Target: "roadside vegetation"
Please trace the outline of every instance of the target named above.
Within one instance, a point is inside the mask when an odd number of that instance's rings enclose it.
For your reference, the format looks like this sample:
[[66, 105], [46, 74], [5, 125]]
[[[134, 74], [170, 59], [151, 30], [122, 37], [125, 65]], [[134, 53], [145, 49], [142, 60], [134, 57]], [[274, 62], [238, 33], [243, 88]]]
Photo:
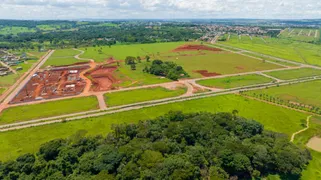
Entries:
[[[307, 115], [302, 113], [283, 108], [235, 95], [226, 95], [224, 96], [212, 97], [169, 104], [118, 113], [97, 117], [84, 119], [76, 121], [41, 126], [0, 133], [0, 142], [1, 146], [0, 151], [0, 160], [11, 160], [25, 153], [34, 153], [39, 150], [40, 145], [51, 140], [59, 138], [66, 138], [74, 136], [78, 134], [87, 135], [101, 135], [111, 132], [111, 127], [115, 124], [121, 124], [125, 123], [130, 124], [139, 122], [141, 120], [147, 120], [161, 116], [170, 111], [183, 111], [184, 113], [201, 112], [210, 112], [214, 113], [219, 112], [231, 112], [234, 110], [238, 110], [239, 114], [237, 115], [256, 120], [264, 125], [265, 129], [287, 134], [290, 137], [295, 132], [302, 129], [302, 121], [306, 119]], [[80, 102], [74, 106], [79, 107]]]
[[149, 88], [141, 89], [126, 91], [110, 93], [108, 93], [104, 95], [105, 97], [106, 103], [108, 107], [117, 106], [136, 103], [147, 101], [162, 99], [167, 98], [174, 97], [182, 95], [186, 92], [186, 88], [181, 87], [177, 87], [177, 89], [175, 90], [171, 90], [161, 87], [157, 87], [155, 88]]
[[35, 154], [27, 154], [20, 156], [14, 161], [4, 162], [0, 168], [0, 178], [10, 178], [25, 179], [29, 178], [44, 179], [89, 179], [93, 178], [106, 179], [137, 179], [141, 178], [172, 179], [200, 179], [204, 178], [219, 179], [247, 179], [265, 177], [274, 173], [290, 178], [299, 178], [302, 171], [311, 159], [310, 153], [306, 149], [298, 147], [288, 141], [286, 136], [275, 132], [265, 131], [263, 125], [255, 121], [239, 117], [231, 113], [220, 113], [214, 114], [206, 113], [184, 114], [180, 112], [170, 112], [164, 116], [130, 125], [123, 124], [113, 127], [113, 132], [104, 137], [88, 137], [76, 136], [71, 139], [56, 139], [41, 145], [39, 151]]
[[283, 80], [288, 80], [302, 78], [317, 76], [321, 76], [321, 70], [317, 69], [307, 68], [301, 68], [299, 69], [286, 70], [280, 71], [276, 71], [265, 73], [266, 74], [277, 78]]
[[216, 88], [228, 89], [237, 87], [248, 86], [258, 84], [262, 84], [272, 82], [272, 79], [256, 74], [250, 74], [252, 75], [247, 75], [235, 76], [224, 78], [219, 78], [203, 80], [197, 81], [198, 84], [209, 87]]
[[29, 120], [42, 118], [74, 113], [98, 109], [98, 102], [96, 97], [92, 96], [93, 97], [72, 98], [74, 99], [59, 100], [52, 102], [47, 102], [38, 104], [18, 106], [16, 107], [11, 107], [2, 111], [0, 115], [0, 124], [5, 124], [19, 122]]

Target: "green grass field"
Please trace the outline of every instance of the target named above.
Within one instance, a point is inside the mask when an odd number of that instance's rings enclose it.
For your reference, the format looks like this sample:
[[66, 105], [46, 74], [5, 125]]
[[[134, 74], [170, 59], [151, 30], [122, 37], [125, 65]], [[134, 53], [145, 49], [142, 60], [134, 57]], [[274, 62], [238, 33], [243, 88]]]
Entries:
[[319, 76], [321, 75], [321, 70], [309, 68], [299, 68], [301, 69], [285, 70], [281, 71], [277, 71], [265, 73], [266, 74], [275, 77], [279, 79], [285, 80], [289, 80], [293, 79], [302, 78], [308, 77]]
[[[154, 54], [156, 55], [159, 53], [169, 52], [173, 50], [179, 46], [184, 44], [187, 42], [173, 42], [169, 43], [165, 43], [143, 44], [121, 45], [114, 45], [109, 48], [108, 46], [96, 47], [81, 48], [81, 50], [83, 50], [86, 52], [80, 57], [85, 58], [91, 58], [95, 60], [97, 62], [103, 62], [110, 58], [111, 57], [113, 57], [118, 60], [124, 60], [128, 56], [135, 56], [133, 57], [141, 56], [143, 59], [146, 55], [150, 55]], [[99, 49], [101, 49], [102, 53], [99, 53]]]
[[54, 101], [53, 102], [49, 102], [38, 104], [21, 106], [13, 107], [6, 109], [0, 114], [0, 124], [6, 124], [18, 122], [35, 119], [61, 115], [85, 111], [93, 110], [98, 109], [98, 102], [96, 97], [92, 96], [92, 97], [75, 98], [71, 99]]
[[6, 88], [0, 88], [0, 95], [4, 93], [6, 90]]
[[31, 28], [23, 27], [16, 27], [12, 26], [14, 27], [6, 27], [0, 28], [0, 34], [3, 35], [9, 35], [11, 34], [16, 35], [20, 33], [36, 32], [36, 30]]
[[161, 99], [179, 96], [184, 94], [187, 90], [184, 88], [180, 88], [176, 90], [169, 90], [165, 88], [161, 87], [156, 87], [158, 88], [152, 88], [140, 89], [128, 91], [118, 92], [112, 93], [108, 93], [104, 95], [108, 107], [116, 106], [130, 104], [147, 101]]
[[1, 146], [0, 151], [0, 160], [6, 160], [15, 158], [20, 154], [37, 151], [41, 144], [57, 138], [67, 138], [79, 132], [86, 132], [86, 135], [105, 135], [111, 131], [111, 127], [113, 124], [130, 123], [136, 123], [140, 120], [145, 120], [157, 117], [171, 110], [176, 111], [180, 110], [186, 113], [191, 112], [207, 111], [210, 112], [231, 112], [235, 109], [239, 110], [239, 115], [247, 118], [254, 119], [264, 124], [266, 129], [283, 133], [290, 135], [302, 128], [301, 125], [301, 120], [306, 119], [307, 115], [287, 109], [282, 108], [257, 101], [252, 100], [236, 95], [224, 95], [226, 96], [221, 96], [182, 102], [158, 106], [103, 116], [95, 118], [91, 118], [64, 123], [60, 123], [49, 125], [24, 129], [13, 131], [0, 133], [0, 142]]
[[320, 95], [321, 89], [321, 82], [319, 79], [318, 81], [314, 81], [296, 84], [289, 85], [285, 86], [275, 87], [267, 89], [261, 90], [257, 90], [248, 92], [248, 93], [253, 94], [253, 93], [260, 94], [267, 94], [274, 97], [277, 97], [285, 101], [290, 101], [300, 103], [302, 103], [306, 105], [311, 105], [316, 106], [321, 108], [321, 93]]
[[[317, 40], [318, 40], [318, 36], [319, 30], [317, 29], [301, 29], [297, 28], [291, 29], [293, 28], [288, 28], [278, 37], [283, 38], [291, 39], [293, 40], [307, 42], [313, 42]], [[317, 36], [315, 36], [316, 34], [317, 32]]]
[[276, 65], [265, 62], [245, 56], [237, 54], [231, 53], [221, 53], [223, 54], [207, 53], [209, 54], [198, 56], [188, 56], [176, 57], [178, 58], [172, 57], [168, 59], [173, 61], [182, 66], [184, 70], [188, 72], [191, 77], [194, 78], [202, 77], [202, 75], [194, 71], [201, 70], [207, 70], [208, 72], [222, 74], [232, 74], [245, 72], [258, 71], [272, 69], [281, 68], [281, 66]]
[[84, 60], [79, 60], [73, 57], [76, 55], [81, 53], [80, 52], [72, 49], [58, 49], [60, 50], [56, 50], [52, 55], [44, 64], [42, 67], [43, 68], [49, 66], [57, 66], [70, 65], [81, 62], [89, 62]]
[[221, 78], [204, 80], [197, 81], [197, 83], [204, 86], [211, 87], [226, 89], [238, 87], [247, 86], [251, 85], [267, 83], [272, 82], [272, 79], [256, 74], [251, 74], [253, 75], [232, 76], [234, 77]]
[[225, 42], [219, 42], [219, 43], [227, 45], [260, 53], [273, 56], [302, 63], [317, 65], [321, 66], [321, 59], [320, 61], [321, 53], [321, 46], [314, 44], [302, 42], [281, 38], [264, 38], [265, 42], [259, 37], [253, 37], [253, 40], [246, 38], [239, 39], [237, 35], [231, 35], [230, 40]]

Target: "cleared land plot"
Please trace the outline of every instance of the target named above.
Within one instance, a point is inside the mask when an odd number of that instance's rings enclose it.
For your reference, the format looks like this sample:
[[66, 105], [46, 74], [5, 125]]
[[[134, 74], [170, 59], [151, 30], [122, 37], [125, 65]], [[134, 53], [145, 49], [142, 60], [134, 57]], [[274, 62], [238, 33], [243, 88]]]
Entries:
[[83, 60], [79, 60], [73, 57], [79, 54], [81, 52], [71, 49], [63, 49], [61, 50], [56, 50], [52, 55], [45, 63], [42, 67], [53, 66], [57, 66], [72, 65], [72, 64], [88, 62], [88, 61]]
[[253, 95], [254, 93], [259, 94], [267, 94], [276, 98], [279, 98], [285, 101], [289, 101], [293, 103], [294, 104], [298, 103], [307, 105], [312, 106], [320, 107], [321, 109], [321, 82], [319, 79], [318, 81], [306, 82], [304, 83], [294, 84], [286, 86], [275, 87], [267, 89], [247, 92]]
[[257, 101], [252, 100], [236, 95], [228, 95], [224, 96], [221, 96], [182, 102], [158, 106], [125, 112], [108, 115], [95, 118], [91, 118], [64, 123], [60, 123], [39, 127], [35, 127], [13, 131], [0, 133], [0, 142], [1, 146], [0, 151], [0, 160], [6, 160], [14, 158], [24, 153], [37, 151], [40, 145], [48, 141], [59, 138], [66, 138], [79, 133], [90, 135], [104, 135], [111, 131], [111, 127], [113, 124], [132, 123], [136, 123], [140, 120], [146, 120], [160, 116], [169, 111], [182, 111], [186, 113], [203, 111], [214, 112], [231, 112], [235, 109], [239, 110], [239, 115], [247, 118], [254, 119], [264, 124], [266, 129], [288, 134], [290, 136], [292, 133], [302, 129], [301, 122], [302, 119], [306, 119], [307, 115], [287, 109]]
[[321, 70], [309, 68], [302, 68], [300, 69], [296, 69], [280, 71], [277, 71], [265, 73], [266, 74], [275, 77], [279, 79], [285, 80], [289, 80], [293, 79], [302, 78], [308, 77], [319, 76], [321, 75]]
[[[231, 74], [240, 73], [244, 72], [259, 71], [271, 69], [281, 68], [281, 66], [265, 62], [245, 56], [237, 54], [231, 53], [208, 53], [208, 54], [197, 56], [192, 56], [172, 57], [168, 59], [173, 61], [182, 66], [187, 73], [193, 78], [202, 77], [206, 76], [206, 73], [214, 74], [218, 75]], [[202, 75], [199, 71], [208, 71]]]
[[272, 79], [260, 75], [254, 74], [250, 75], [235, 76], [231, 77], [223, 78], [212, 79], [197, 81], [197, 83], [204, 86], [211, 87], [226, 89], [238, 87], [247, 86], [251, 85], [267, 83], [272, 82]]
[[[295, 41], [289, 39], [267, 38], [264, 39], [268, 42], [258, 41], [254, 41], [243, 39], [239, 40], [237, 35], [231, 35], [230, 41], [220, 42], [220, 43], [243, 49], [277, 57], [302, 63], [317, 65], [321, 66], [321, 46], [315, 44]], [[256, 39], [260, 37], [252, 37]]]
[[[143, 44], [121, 45], [114, 45], [110, 47], [106, 46], [98, 47], [94, 47], [82, 48], [80, 49], [85, 51], [85, 53], [80, 57], [84, 58], [88, 58], [93, 59], [97, 62], [103, 62], [107, 60], [112, 57], [117, 60], [124, 60], [128, 56], [133, 56], [135, 57], [140, 56], [143, 58], [147, 55], [159, 54], [163, 52], [168, 52], [175, 49], [176, 48], [181, 45], [185, 44], [187, 42], [175, 42], [171, 43], [163, 43], [147, 44]], [[101, 50], [101, 53], [99, 53], [99, 50]]]
[[0, 28], [0, 34], [3, 35], [9, 35], [11, 34], [16, 35], [20, 33], [36, 32], [36, 30], [32, 28], [22, 27], [16, 27], [12, 26], [14, 27], [6, 27]]
[[13, 107], [6, 109], [0, 114], [0, 124], [5, 124], [18, 122], [35, 119], [61, 115], [85, 111], [94, 110], [99, 108], [97, 98], [92, 96], [92, 97], [75, 98], [73, 99], [61, 100], [49, 102], [38, 104], [21, 106]]
[[[299, 29], [295, 28], [295, 29], [287, 29], [285, 33], [283, 33], [278, 37], [283, 38], [292, 39], [292, 40], [308, 42], [312, 42], [316, 40], [317, 40], [315, 33], [319, 31], [315, 29]], [[291, 34], [289, 33], [293, 30], [293, 32]]]
[[150, 88], [142, 89], [127, 91], [112, 93], [108, 93], [104, 95], [108, 107], [115, 106], [130, 104], [146, 101], [148, 101], [167, 98], [172, 97], [174, 97], [182, 95], [186, 92], [186, 88], [179, 88], [176, 90], [170, 90], [162, 87], [159, 87], [155, 88]]

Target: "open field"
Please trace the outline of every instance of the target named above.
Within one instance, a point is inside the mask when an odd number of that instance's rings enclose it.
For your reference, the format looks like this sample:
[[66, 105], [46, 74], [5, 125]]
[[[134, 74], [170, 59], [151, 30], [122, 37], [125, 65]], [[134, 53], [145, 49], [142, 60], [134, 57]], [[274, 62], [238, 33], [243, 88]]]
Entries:
[[[85, 51], [85, 53], [80, 57], [84, 58], [93, 59], [97, 62], [103, 62], [107, 60], [111, 57], [114, 57], [114, 59], [119, 60], [124, 60], [128, 56], [133, 56], [135, 57], [140, 56], [143, 58], [147, 55], [157, 54], [165, 52], [169, 52], [173, 50], [177, 47], [186, 43], [187, 42], [174, 42], [172, 43], [165, 43], [143, 44], [121, 45], [114, 45], [110, 47], [106, 46], [98, 47], [94, 47], [82, 48], [80, 49]], [[100, 48], [101, 49], [101, 53], [99, 53]]]
[[9, 35], [11, 34], [16, 35], [20, 33], [36, 32], [36, 30], [31, 28], [32, 29], [30, 29], [26, 27], [18, 27], [12, 26], [14, 27], [7, 27], [9, 26], [0, 28], [0, 34], [3, 35]]
[[259, 94], [267, 94], [276, 98], [280, 98], [284, 101], [289, 101], [293, 103], [291, 104], [295, 104], [299, 103], [311, 106], [315, 106], [321, 108], [321, 81], [310, 81], [312, 82], [308, 82], [296, 84], [285, 86], [275, 87], [267, 89], [247, 92], [248, 93], [253, 95], [254, 93]]
[[163, 105], [147, 108], [103, 116], [95, 118], [90, 118], [82, 120], [36, 127], [0, 133], [0, 142], [1, 146], [0, 153], [0, 160], [6, 160], [15, 158], [19, 155], [24, 153], [37, 151], [41, 144], [54, 139], [69, 137], [77, 133], [82, 133], [88, 135], [104, 135], [111, 131], [112, 124], [131, 123], [135, 123], [141, 120], [145, 120], [157, 117], [171, 110], [175, 111], [192, 112], [206, 111], [211, 112], [230, 112], [236, 109], [239, 111], [239, 115], [247, 118], [254, 119], [264, 124], [266, 129], [284, 133], [291, 135], [292, 133], [302, 129], [301, 122], [302, 119], [306, 119], [307, 115], [287, 109], [282, 108], [257, 101], [252, 100], [236, 95], [225, 95], [227, 96], [222, 96], [200, 99], [181, 102]]
[[39, 104], [19, 106], [6, 109], [0, 114], [0, 124], [5, 124], [24, 121], [27, 120], [35, 119], [54, 116], [79, 112], [93, 110], [98, 109], [98, 102], [95, 96], [90, 97], [76, 98], [73, 99], [61, 100], [50, 102], [43, 103]]
[[142, 89], [127, 91], [112, 93], [108, 93], [104, 95], [105, 97], [106, 103], [109, 107], [135, 103], [153, 100], [161, 99], [179, 96], [184, 94], [186, 92], [186, 88], [179, 87], [175, 90], [170, 90], [162, 87], [158, 87], [156, 88], [150, 88]]
[[[317, 40], [318, 40], [318, 36], [319, 30], [315, 29], [301, 29], [297, 28], [291, 29], [293, 28], [288, 28], [278, 37], [282, 38], [286, 38], [299, 41], [308, 42], [313, 42]], [[317, 32], [317, 36], [316, 34]]]
[[193, 78], [204, 77], [199, 73], [195, 71], [201, 71], [205, 70], [209, 73], [222, 74], [222, 75], [226, 74], [230, 74], [246, 72], [257, 71], [272, 69], [281, 68], [281, 66], [265, 62], [245, 56], [239, 54], [229, 53], [210, 53], [198, 56], [194, 56], [172, 57], [167, 59], [175, 62], [183, 67], [186, 72]]
[[89, 62], [84, 60], [79, 60], [73, 57], [81, 52], [71, 49], [59, 49], [61, 50], [56, 50], [52, 56], [48, 59], [42, 67], [53, 66], [58, 66], [71, 65], [76, 63], [87, 62]]
[[204, 86], [211, 87], [226, 89], [244, 86], [267, 83], [272, 82], [272, 79], [260, 75], [254, 74], [250, 74], [252, 75], [233, 76], [233, 77], [222, 78], [212, 79], [197, 81], [197, 83]]
[[256, 52], [277, 57], [298, 62], [303, 63], [321, 66], [321, 59], [320, 61], [321, 53], [321, 46], [315, 44], [307, 43], [286, 39], [268, 38], [264, 38], [266, 42], [265, 42], [259, 37], [253, 37], [253, 40], [243, 38], [239, 39], [237, 35], [232, 35], [229, 41], [219, 43], [223, 44], [228, 45], [239, 48]]
[[302, 78], [308, 77], [319, 76], [321, 75], [321, 70], [309, 68], [299, 68], [301, 69], [296, 69], [280, 71], [277, 71], [265, 73], [266, 74], [275, 77], [279, 79], [285, 80], [289, 80], [293, 79]]

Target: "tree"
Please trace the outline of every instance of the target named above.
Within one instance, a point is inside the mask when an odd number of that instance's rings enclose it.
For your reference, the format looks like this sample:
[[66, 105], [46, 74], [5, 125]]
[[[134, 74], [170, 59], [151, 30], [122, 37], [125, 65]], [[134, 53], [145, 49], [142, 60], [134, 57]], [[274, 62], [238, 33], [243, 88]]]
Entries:
[[136, 70], [136, 65], [135, 64], [131, 64], [131, 70]]
[[139, 56], [137, 56], [137, 59], [138, 63], [141, 63], [141, 57]]
[[150, 62], [150, 56], [148, 55], [146, 55], [145, 58], [147, 62]]

